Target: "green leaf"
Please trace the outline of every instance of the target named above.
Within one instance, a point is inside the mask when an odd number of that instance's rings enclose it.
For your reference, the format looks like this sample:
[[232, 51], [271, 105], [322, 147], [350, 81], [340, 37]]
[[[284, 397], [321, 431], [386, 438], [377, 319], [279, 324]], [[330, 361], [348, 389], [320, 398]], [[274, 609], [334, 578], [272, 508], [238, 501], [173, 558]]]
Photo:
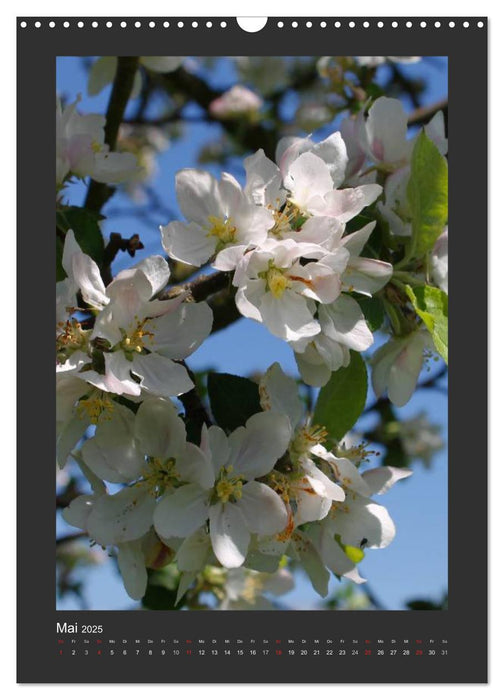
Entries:
[[351, 360], [349, 366], [332, 373], [330, 380], [320, 391], [314, 413], [313, 423], [325, 427], [332, 439], [340, 440], [351, 429], [363, 411], [366, 399], [368, 382], [366, 366], [360, 354], [351, 350]]
[[384, 308], [382, 300], [378, 297], [361, 297], [355, 296], [356, 301], [358, 302], [365, 317], [367, 323], [371, 331], [374, 332], [378, 330], [382, 325], [384, 321]]
[[98, 222], [105, 217], [97, 213], [80, 207], [72, 206], [59, 210], [56, 215], [57, 228], [65, 234], [70, 228], [74, 231], [75, 237], [83, 252], [93, 258], [98, 265], [102, 265], [104, 250], [104, 240]]
[[445, 292], [437, 288], [426, 285], [413, 288], [406, 284], [406, 291], [410, 300], [412, 303], [418, 316], [422, 319], [432, 336], [436, 350], [448, 365], [448, 297]]
[[171, 564], [159, 570], [148, 570], [148, 583], [144, 597], [142, 599], [142, 607], [153, 610], [168, 610], [179, 609], [184, 603], [183, 599], [177, 602], [177, 592], [180, 576], [180, 574], [174, 564]]
[[212, 413], [218, 425], [227, 432], [231, 432], [238, 427], [244, 425], [251, 416], [261, 411], [258, 386], [255, 382], [242, 377], [224, 373], [208, 373], [208, 391]]
[[170, 590], [162, 586], [149, 584], [142, 600], [142, 606], [147, 609], [154, 610], [172, 610], [180, 608], [183, 603], [176, 604], [176, 599], [177, 597], [176, 590]]
[[422, 130], [417, 138], [413, 151], [411, 163], [411, 173], [407, 189], [407, 193], [412, 219], [412, 248], [410, 257], [421, 257], [431, 249], [446, 225], [448, 214], [448, 168], [446, 160], [439, 152], [435, 145]]

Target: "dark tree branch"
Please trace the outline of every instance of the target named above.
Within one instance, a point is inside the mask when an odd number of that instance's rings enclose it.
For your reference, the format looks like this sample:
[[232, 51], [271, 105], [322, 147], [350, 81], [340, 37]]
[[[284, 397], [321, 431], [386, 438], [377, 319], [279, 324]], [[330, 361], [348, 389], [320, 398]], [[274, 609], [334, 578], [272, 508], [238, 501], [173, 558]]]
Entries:
[[[218, 122], [227, 133], [241, 144], [247, 150], [255, 151], [262, 148], [268, 157], [274, 159], [276, 146], [278, 139], [277, 129], [267, 127], [259, 123], [254, 124], [235, 119], [223, 120], [215, 118], [208, 114], [208, 120]], [[181, 93], [186, 97], [192, 100], [207, 112], [212, 101], [222, 95], [223, 93], [210, 87], [203, 79], [187, 71], [182, 67], [175, 71], [163, 76], [163, 83], [166, 89], [172, 94]]]
[[411, 126], [415, 125], [422, 126], [428, 123], [438, 111], [442, 111], [444, 115], [446, 128], [447, 128], [448, 112], [448, 99], [444, 99], [427, 106], [418, 108], [411, 112], [408, 118], [408, 125]]
[[187, 434], [187, 439], [191, 442], [199, 446], [201, 441], [202, 431], [204, 424], [208, 427], [212, 426], [212, 421], [198, 393], [196, 377], [184, 361], [180, 362], [185, 368], [194, 385], [192, 389], [179, 397], [185, 411], [185, 422]]
[[185, 284], [172, 287], [160, 294], [158, 298], [162, 300], [171, 298], [183, 292], [189, 292], [193, 300], [197, 302], [202, 301], [215, 294], [229, 287], [230, 281], [229, 273], [223, 272], [217, 272], [209, 275], [202, 275], [191, 282]]
[[202, 275], [191, 282], [181, 285], [173, 286], [160, 294], [159, 299], [168, 299], [188, 291], [192, 300], [198, 302], [206, 300], [213, 312], [214, 319], [212, 329], [212, 334], [226, 327], [241, 317], [235, 303], [235, 291], [231, 285], [231, 279], [229, 273], [223, 272], [218, 272], [208, 275]]
[[111, 233], [107, 246], [105, 247], [103, 261], [103, 270], [102, 275], [105, 285], [108, 285], [112, 281], [112, 276], [110, 273], [110, 266], [119, 251], [126, 252], [133, 258], [136, 252], [136, 251], [145, 248], [138, 234], [134, 234], [128, 239], [123, 238], [120, 233]]

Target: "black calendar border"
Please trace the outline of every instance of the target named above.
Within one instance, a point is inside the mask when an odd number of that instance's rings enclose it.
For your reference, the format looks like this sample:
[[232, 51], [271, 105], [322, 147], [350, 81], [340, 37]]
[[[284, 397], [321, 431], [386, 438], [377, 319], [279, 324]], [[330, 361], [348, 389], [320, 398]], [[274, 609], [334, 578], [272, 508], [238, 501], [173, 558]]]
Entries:
[[[18, 196], [17, 200], [18, 256], [18, 407], [17, 411], [18, 481], [18, 562], [18, 682], [336, 682], [453, 682], [482, 683], [487, 681], [487, 143], [487, 18], [455, 17], [455, 28], [448, 27], [449, 17], [386, 17], [382, 28], [377, 28], [378, 17], [313, 18], [313, 27], [304, 29], [307, 18], [271, 18], [258, 35], [241, 31], [234, 18], [165, 18], [97, 17], [98, 27], [92, 29], [90, 17], [58, 17], [52, 29], [46, 16], [17, 19], [18, 87]], [[321, 55], [382, 55], [385, 50], [396, 55], [447, 55], [449, 59], [450, 141], [450, 337], [451, 351], [449, 394], [449, 609], [445, 611], [273, 611], [269, 612], [151, 611], [56, 612], [55, 608], [54, 473], [54, 432], [55, 394], [53, 373], [54, 253], [51, 234], [54, 224], [54, 177], [47, 172], [47, 163], [54, 167], [54, 124], [55, 58], [59, 55], [166, 55], [172, 55]], [[145, 638], [155, 635], [211, 637], [217, 627], [220, 637], [279, 635], [312, 638], [328, 635], [365, 637], [404, 636], [447, 637], [450, 654], [442, 661], [394, 663], [374, 658], [355, 664], [320, 663], [316, 658], [293, 662], [264, 660], [190, 664], [187, 659], [176, 666], [154, 664], [148, 659], [112, 666], [82, 660], [62, 665], [55, 655], [56, 621], [103, 624], [105, 637], [125, 635]], [[44, 411], [37, 410], [36, 424], [30, 400], [35, 392]], [[470, 318], [477, 328], [469, 340], [464, 325]], [[471, 79], [471, 101], [466, 98], [465, 83]], [[37, 361], [33, 362], [33, 338], [37, 338]], [[141, 30], [132, 26], [137, 19], [143, 21]], [[163, 20], [170, 19], [171, 29], [164, 29]], [[120, 28], [120, 20], [127, 20], [128, 28]]]

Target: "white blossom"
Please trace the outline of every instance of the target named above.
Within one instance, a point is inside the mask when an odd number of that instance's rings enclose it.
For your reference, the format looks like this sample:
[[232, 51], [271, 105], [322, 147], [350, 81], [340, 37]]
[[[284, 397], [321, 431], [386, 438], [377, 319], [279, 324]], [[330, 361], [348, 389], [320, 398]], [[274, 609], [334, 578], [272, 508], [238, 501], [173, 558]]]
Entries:
[[232, 270], [249, 246], [264, 242], [274, 222], [272, 214], [249, 199], [235, 179], [230, 174], [223, 173], [220, 182], [206, 172], [192, 169], [185, 169], [177, 173], [176, 180], [177, 199], [181, 210], [189, 223], [176, 222], [160, 227], [163, 247], [171, 258], [193, 265], [200, 266], [216, 255], [213, 266], [222, 270]]
[[[238, 288], [236, 296], [236, 304], [242, 315], [264, 323], [271, 333], [285, 340], [292, 341], [314, 336], [320, 331], [320, 324], [314, 317], [316, 306], [315, 302], [330, 303], [338, 297], [341, 287], [340, 278], [335, 269], [336, 265], [333, 258], [331, 266], [315, 261], [301, 264], [300, 259], [304, 257], [323, 257], [324, 251], [318, 244], [298, 243], [289, 239], [277, 241], [270, 239], [262, 245], [260, 249], [252, 251], [242, 258], [236, 270], [233, 282]], [[344, 267], [350, 255], [347, 251], [341, 250], [339, 256], [340, 271]]]
[[130, 153], [123, 153], [111, 152], [105, 141], [105, 117], [98, 114], [81, 115], [76, 111], [80, 96], [76, 101], [63, 109], [58, 98], [56, 102], [56, 183], [58, 187], [62, 186], [68, 177], [74, 175], [80, 178], [91, 177], [98, 182], [109, 183], [118, 183], [123, 182], [136, 175], [138, 170], [137, 161], [134, 155]]
[[411, 476], [411, 470], [388, 467], [382, 467], [366, 471], [361, 475], [351, 461], [345, 458], [338, 458], [319, 447], [321, 457], [330, 464], [336, 476], [347, 492], [347, 497], [343, 503], [334, 503], [325, 519], [313, 525], [309, 531], [310, 536], [317, 547], [326, 566], [337, 575], [346, 577], [357, 583], [364, 582], [355, 565], [363, 557], [363, 548], [383, 548], [389, 545], [395, 537], [395, 526], [386, 508], [374, 502], [369, 496], [375, 494], [382, 495], [392, 487], [398, 480]]
[[155, 395], [168, 397], [184, 393], [192, 388], [193, 384], [184, 367], [172, 360], [182, 360], [193, 352], [210, 333], [212, 322], [212, 312], [206, 303], [184, 303], [185, 295], [164, 301], [150, 299], [166, 286], [169, 276], [169, 266], [161, 256], [151, 256], [129, 269], [121, 271], [105, 289], [96, 264], [87, 256], [73, 256], [72, 263], [77, 259], [81, 263], [77, 271], [74, 263], [74, 277], [82, 292], [84, 299], [100, 310], [90, 337], [90, 342], [103, 350], [104, 367], [102, 373], [89, 366], [90, 358], [82, 351], [74, 352], [70, 359], [57, 367], [58, 371], [74, 373], [104, 391], [139, 396], [142, 390]]
[[391, 401], [397, 406], [404, 406], [410, 399], [415, 389], [424, 360], [424, 354], [426, 350], [433, 350], [432, 338], [427, 330], [420, 329], [402, 337], [395, 337], [386, 343], [377, 350], [371, 359], [372, 373], [372, 383], [376, 396], [382, 396], [385, 392]]
[[277, 490], [282, 496], [285, 502], [292, 501], [295, 505], [294, 526], [324, 518], [327, 514], [333, 501], [343, 501], [345, 497], [343, 489], [318, 468], [313, 460], [313, 455], [318, 454], [319, 443], [326, 437], [325, 429], [306, 425], [298, 425], [301, 412], [300, 400], [297, 394], [297, 386], [293, 379], [284, 374], [279, 364], [275, 362], [262, 377], [260, 384], [261, 407], [266, 411], [277, 410], [289, 417], [291, 436], [288, 449], [291, 471], [285, 476], [279, 474], [272, 477]]
[[237, 428], [228, 438], [220, 428], [213, 426], [209, 430], [204, 429], [202, 447], [206, 452], [214, 470], [214, 483], [212, 488], [206, 489], [195, 483], [180, 487], [174, 493], [164, 496], [157, 506], [154, 515], [154, 526], [161, 538], [186, 537], [194, 533], [209, 519], [210, 537], [215, 555], [222, 565], [231, 568], [241, 566], [245, 560], [252, 533], [267, 535], [282, 531], [287, 523], [287, 513], [281, 498], [267, 485], [256, 480], [269, 472], [287, 447], [290, 435], [289, 420], [282, 416], [269, 413], [253, 415], [247, 422], [245, 427]]
[[244, 86], [240, 85], [234, 85], [233, 87], [212, 101], [209, 106], [209, 112], [215, 117], [222, 119], [235, 119], [243, 117], [245, 115], [252, 115], [262, 109], [263, 101], [261, 97]]
[[309, 386], [324, 386], [329, 380], [332, 372], [349, 365], [350, 359], [350, 350], [361, 352], [369, 348], [373, 343], [373, 337], [358, 303], [348, 295], [342, 294], [334, 303], [319, 306], [319, 320], [321, 327], [320, 333], [314, 337], [290, 343], [294, 351], [298, 368], [303, 379]]

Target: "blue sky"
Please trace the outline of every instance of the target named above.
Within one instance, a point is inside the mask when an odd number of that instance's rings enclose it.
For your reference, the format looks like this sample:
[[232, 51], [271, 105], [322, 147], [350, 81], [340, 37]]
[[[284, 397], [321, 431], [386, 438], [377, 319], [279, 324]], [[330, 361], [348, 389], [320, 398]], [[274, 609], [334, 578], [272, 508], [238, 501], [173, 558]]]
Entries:
[[[419, 463], [413, 463], [414, 475], [378, 499], [390, 512], [397, 526], [397, 535], [393, 543], [384, 550], [368, 550], [360, 569], [369, 580], [374, 592], [387, 608], [402, 609], [407, 599], [428, 597], [439, 598], [447, 588], [447, 448], [437, 453], [428, 471]], [[287, 345], [267, 332], [264, 327], [248, 319], [242, 319], [230, 327], [210, 337], [189, 360], [190, 367], [200, 371], [210, 366], [215, 369], [241, 375], [264, 371], [277, 360], [286, 372], [297, 373], [292, 353]], [[181, 167], [198, 167], [196, 157], [202, 145], [219, 133], [216, 125], [189, 123], [183, 138], [173, 143], [158, 159], [159, 171], [151, 184], [167, 208], [179, 215], [174, 190], [174, 176]], [[85, 593], [92, 609], [121, 609], [133, 607], [116, 574], [113, 562], [107, 561], [104, 565], [94, 568], [86, 577]], [[86, 74], [80, 57], [60, 57], [57, 62], [57, 91], [73, 102], [79, 92], [83, 97], [79, 107], [82, 112], [105, 112], [110, 89], [91, 99], [86, 95]], [[422, 104], [429, 104], [447, 96], [447, 61], [444, 57], [428, 58], [416, 64], [401, 67], [410, 77], [424, 77], [428, 87], [422, 98]], [[418, 390], [405, 408], [397, 410], [401, 419], [408, 419], [425, 410], [431, 421], [442, 426], [442, 437], [447, 445], [447, 396], [437, 391]], [[111, 231], [119, 231], [126, 237], [138, 232], [145, 245], [144, 255], [162, 252], [158, 230], [133, 217], [115, 216], [104, 221], [103, 231], [106, 240]], [[313, 608], [321, 601], [306, 582], [300, 581], [295, 590], [281, 599], [285, 605], [296, 608]], [[229, 59], [218, 59], [212, 68], [204, 70], [205, 77], [217, 88], [228, 88], [235, 79], [232, 63]], [[68, 189], [70, 203], [81, 205], [87, 188], [79, 183]], [[103, 213], [125, 206], [131, 207], [131, 200], [118, 193], [109, 203]], [[70, 596], [57, 604], [59, 609], [75, 609], [75, 600]], [[115, 263], [115, 271], [130, 264], [130, 258], [124, 255]], [[314, 134], [315, 139], [333, 131], [338, 123], [334, 123]], [[57, 530], [61, 534], [74, 530], [59, 521]], [[232, 172], [239, 179], [243, 175], [236, 166]], [[384, 77], [388, 67], [379, 68], [379, 76]], [[210, 169], [217, 175], [220, 168], [211, 165]], [[370, 391], [368, 399], [370, 403], [375, 399]], [[196, 57], [191, 64], [197, 67], [199, 61]], [[364, 422], [355, 426], [364, 430]]]

